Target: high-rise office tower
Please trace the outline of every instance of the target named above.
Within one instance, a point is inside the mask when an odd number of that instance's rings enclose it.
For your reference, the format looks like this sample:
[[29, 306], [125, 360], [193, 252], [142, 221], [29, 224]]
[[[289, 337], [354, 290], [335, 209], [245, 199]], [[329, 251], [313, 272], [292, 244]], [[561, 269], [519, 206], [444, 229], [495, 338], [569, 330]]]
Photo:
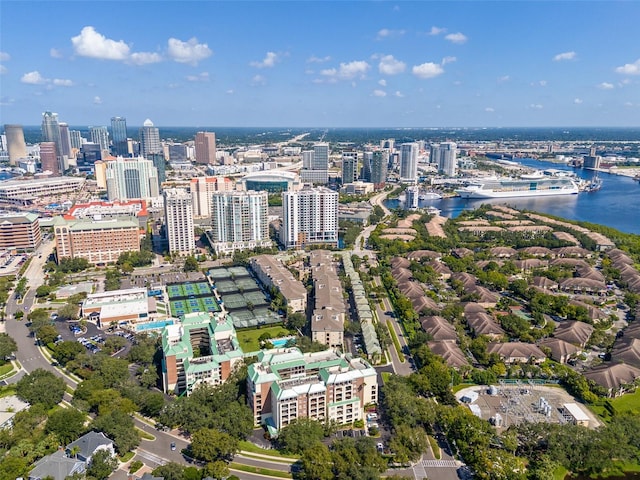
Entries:
[[171, 188], [164, 191], [165, 227], [170, 253], [185, 254], [191, 254], [195, 249], [195, 242], [193, 216], [192, 201], [191, 194], [185, 189], [175, 188]]
[[68, 158], [72, 156], [72, 150], [70, 132], [69, 128], [67, 123], [61, 122], [59, 124], [61, 147], [62, 155]]
[[40, 142], [40, 154], [41, 168], [43, 172], [50, 171], [52, 174], [52, 176], [59, 176], [59, 167], [57, 151], [55, 142]]
[[147, 119], [140, 130], [140, 155], [146, 158], [148, 155], [156, 153], [162, 153], [162, 145], [160, 141], [159, 129], [155, 127], [151, 120]]
[[97, 127], [89, 127], [90, 137], [91, 142], [99, 145], [101, 151], [109, 151], [109, 137], [108, 130], [106, 126], [101, 126]]
[[129, 158], [117, 157], [117, 159], [112, 161], [106, 162], [106, 168], [105, 173], [107, 188], [108, 201], [135, 199], [147, 199], [159, 196], [158, 172], [152, 161], [141, 157], [133, 158]]
[[355, 151], [346, 151], [342, 153], [342, 184], [352, 183], [357, 180], [359, 171], [358, 164], [358, 153]]
[[201, 164], [207, 164], [212, 165], [217, 163], [216, 158], [216, 142], [215, 133], [211, 132], [197, 132], [195, 139], [195, 155], [196, 163]]
[[318, 143], [313, 146], [313, 151], [314, 153], [312, 163], [312, 169], [317, 170], [328, 170], [329, 166], [329, 144], [325, 143]]
[[306, 150], [301, 152], [302, 160], [302, 165], [303, 169], [311, 169], [312, 167], [313, 158], [314, 154], [313, 150]]
[[365, 151], [363, 154], [363, 160], [361, 176], [362, 180], [366, 182], [371, 182], [371, 172], [373, 155], [373, 151]]
[[55, 142], [57, 155], [60, 159], [63, 155], [62, 150], [59, 121], [57, 113], [47, 112], [43, 112], [42, 129], [43, 142]]
[[387, 150], [378, 150], [373, 152], [372, 153], [370, 182], [374, 184], [374, 189], [380, 189], [384, 188], [386, 181], [388, 171], [389, 153]]
[[79, 130], [70, 130], [69, 132], [70, 136], [70, 140], [71, 148], [74, 149], [80, 150], [82, 146], [83, 142], [83, 139]]
[[114, 155], [126, 157], [129, 156], [128, 143], [127, 139], [128, 139], [127, 133], [126, 118], [122, 117], [111, 117], [111, 138]]
[[322, 186], [313, 188], [307, 186], [296, 192], [288, 191], [282, 193], [283, 199], [283, 222], [280, 232], [280, 241], [287, 248], [299, 248], [309, 244], [338, 244], [338, 193]]
[[212, 195], [211, 206], [211, 226], [210, 237], [213, 247], [217, 253], [229, 253], [236, 250], [251, 249], [258, 247], [270, 246], [268, 219], [267, 211], [268, 201], [268, 194], [265, 190], [261, 192], [251, 191], [231, 191], [227, 192], [217, 192]]
[[27, 152], [23, 128], [22, 125], [4, 125], [10, 165], [14, 166], [17, 165], [19, 159], [27, 157]]
[[418, 144], [414, 142], [410, 143], [405, 143], [401, 145], [400, 156], [400, 181], [414, 183], [417, 179], [418, 153]]
[[444, 142], [439, 145], [441, 169], [440, 170], [446, 175], [451, 177], [456, 175], [457, 167], [457, 147], [456, 143], [452, 142]]
[[166, 163], [165, 158], [163, 153], [158, 153], [156, 154], [150, 154], [147, 158], [152, 161], [157, 170], [158, 176], [158, 180], [161, 188], [161, 184], [166, 181]]

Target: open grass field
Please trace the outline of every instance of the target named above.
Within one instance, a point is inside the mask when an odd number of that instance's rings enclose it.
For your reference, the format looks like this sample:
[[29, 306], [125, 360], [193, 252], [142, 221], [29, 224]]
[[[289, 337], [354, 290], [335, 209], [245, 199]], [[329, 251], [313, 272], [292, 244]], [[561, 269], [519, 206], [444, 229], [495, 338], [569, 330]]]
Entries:
[[614, 399], [609, 400], [610, 404], [613, 406], [616, 413], [632, 413], [636, 415], [640, 413], [640, 389], [637, 389], [634, 393], [630, 393]]
[[260, 349], [259, 341], [259, 337], [265, 333], [270, 333], [273, 338], [289, 335], [289, 332], [284, 327], [277, 325], [277, 326], [257, 328], [253, 329], [239, 330], [237, 334], [240, 346], [244, 352], [252, 352]]

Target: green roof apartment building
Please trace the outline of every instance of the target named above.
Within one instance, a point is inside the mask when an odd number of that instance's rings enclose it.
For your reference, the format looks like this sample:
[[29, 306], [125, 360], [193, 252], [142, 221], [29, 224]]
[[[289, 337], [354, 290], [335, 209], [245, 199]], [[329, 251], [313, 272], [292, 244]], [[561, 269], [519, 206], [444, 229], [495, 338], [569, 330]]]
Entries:
[[284, 348], [261, 351], [257, 356], [258, 361], [248, 367], [247, 387], [249, 404], [253, 411], [255, 425], [266, 425], [272, 435], [276, 435], [279, 430], [297, 418], [308, 417], [319, 421], [332, 420], [340, 424], [348, 424], [359, 419], [364, 419], [364, 406], [378, 401], [378, 388], [376, 370], [363, 359], [337, 353], [332, 350], [303, 354], [298, 348]]
[[190, 394], [199, 384], [221, 385], [232, 374], [236, 365], [242, 362], [243, 356], [231, 318], [223, 313], [205, 313], [198, 312], [185, 314], [181, 323], [166, 326], [162, 334], [163, 361], [162, 365], [163, 385], [165, 393]]

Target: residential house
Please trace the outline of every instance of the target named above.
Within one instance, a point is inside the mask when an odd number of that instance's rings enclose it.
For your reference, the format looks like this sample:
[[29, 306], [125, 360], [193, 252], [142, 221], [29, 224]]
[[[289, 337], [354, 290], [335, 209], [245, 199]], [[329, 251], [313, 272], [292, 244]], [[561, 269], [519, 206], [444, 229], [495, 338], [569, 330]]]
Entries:
[[544, 353], [538, 346], [522, 342], [516, 342], [500, 343], [495, 342], [487, 344], [487, 351], [489, 354], [496, 353], [505, 364], [526, 363], [533, 363], [537, 364], [541, 363], [546, 359], [546, 355]]

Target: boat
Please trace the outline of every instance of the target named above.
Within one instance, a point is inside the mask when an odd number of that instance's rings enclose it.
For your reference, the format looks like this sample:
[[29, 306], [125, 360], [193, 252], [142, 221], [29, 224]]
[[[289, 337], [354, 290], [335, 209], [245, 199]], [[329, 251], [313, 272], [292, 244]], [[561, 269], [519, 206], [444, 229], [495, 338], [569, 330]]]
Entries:
[[470, 183], [463, 187], [456, 190], [460, 197], [473, 199], [492, 198], [530, 197], [545, 196], [570, 195], [579, 193], [579, 186], [573, 179], [565, 177], [545, 177], [538, 179], [520, 179], [506, 178], [494, 180], [484, 180]]
[[585, 189], [586, 192], [595, 192], [601, 189], [603, 183], [602, 179], [599, 178], [597, 173], [587, 185]]
[[523, 174], [519, 177], [522, 179], [533, 180], [543, 178], [545, 175], [544, 171], [539, 170], [531, 173]]
[[418, 195], [419, 200], [433, 200], [442, 199], [442, 195], [439, 194], [435, 192], [425, 192]]

